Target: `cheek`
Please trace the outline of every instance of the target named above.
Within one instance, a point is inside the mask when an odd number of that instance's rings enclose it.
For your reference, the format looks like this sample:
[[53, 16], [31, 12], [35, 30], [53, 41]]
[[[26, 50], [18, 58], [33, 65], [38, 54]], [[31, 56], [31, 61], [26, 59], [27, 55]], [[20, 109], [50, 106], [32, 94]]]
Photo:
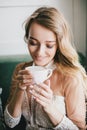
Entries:
[[30, 53], [31, 54], [35, 53], [37, 51], [36, 48], [30, 47], [28, 47], [28, 49]]
[[54, 58], [56, 51], [53, 50], [49, 50], [47, 53], [47, 54], [49, 57], [50, 58]]
[[57, 49], [53, 49], [50, 53], [53, 57], [55, 56], [56, 52]]

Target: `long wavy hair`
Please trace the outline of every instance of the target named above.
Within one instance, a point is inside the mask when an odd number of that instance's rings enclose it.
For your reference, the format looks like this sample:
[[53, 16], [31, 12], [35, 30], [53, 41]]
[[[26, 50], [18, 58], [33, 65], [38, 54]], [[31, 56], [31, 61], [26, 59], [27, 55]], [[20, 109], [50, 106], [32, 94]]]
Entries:
[[50, 7], [41, 7], [39, 8], [26, 20], [25, 25], [25, 34], [24, 39], [26, 43], [28, 40], [29, 34], [29, 30], [31, 26], [32, 23], [35, 22], [41, 25], [42, 26], [43, 26], [55, 33], [56, 37], [56, 41], [58, 45], [58, 48], [54, 57], [54, 60], [58, 66], [58, 71], [60, 71], [64, 74], [78, 75], [78, 72], [81, 76], [82, 81], [84, 81], [83, 83], [85, 96], [87, 97], [87, 77], [86, 72], [82, 65], [81, 65], [79, 61], [79, 57], [77, 52], [75, 48], [72, 43], [71, 35], [71, 31], [69, 26], [62, 13], [59, 12], [56, 8]]

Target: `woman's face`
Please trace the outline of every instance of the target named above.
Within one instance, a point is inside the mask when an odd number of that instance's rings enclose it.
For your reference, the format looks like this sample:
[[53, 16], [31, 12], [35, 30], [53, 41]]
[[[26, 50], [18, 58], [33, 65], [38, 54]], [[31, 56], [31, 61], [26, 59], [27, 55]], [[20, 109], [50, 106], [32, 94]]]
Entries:
[[32, 24], [29, 31], [28, 46], [29, 51], [33, 59], [35, 64], [40, 66], [44, 66], [48, 64], [54, 57], [57, 49], [56, 37], [54, 33], [48, 29], [36, 23], [32, 23]]

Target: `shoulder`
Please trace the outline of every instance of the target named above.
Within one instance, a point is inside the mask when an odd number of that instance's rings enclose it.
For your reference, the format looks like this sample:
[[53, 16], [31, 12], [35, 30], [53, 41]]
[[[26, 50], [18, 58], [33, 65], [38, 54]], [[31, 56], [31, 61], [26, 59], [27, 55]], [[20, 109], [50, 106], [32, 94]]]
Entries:
[[77, 92], [81, 90], [82, 92], [83, 90], [83, 83], [81, 73], [77, 73], [79, 74], [72, 75], [68, 75], [64, 76], [63, 80], [64, 78], [64, 88], [65, 96], [68, 92], [68, 94], [72, 92], [76, 93], [74, 92], [78, 91]]
[[65, 75], [67, 76], [63, 76], [64, 82], [64, 83], [66, 86], [70, 84], [77, 84], [80, 79], [80, 77], [76, 75]]

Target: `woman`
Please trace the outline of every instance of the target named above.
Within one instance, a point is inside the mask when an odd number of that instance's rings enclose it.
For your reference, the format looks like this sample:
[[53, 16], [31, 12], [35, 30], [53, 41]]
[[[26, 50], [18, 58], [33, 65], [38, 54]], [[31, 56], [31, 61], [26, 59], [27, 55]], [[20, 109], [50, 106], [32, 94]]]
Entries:
[[[48, 7], [42, 7], [38, 9], [27, 19], [27, 20], [25, 24], [25, 41], [27, 42], [28, 48], [29, 51], [32, 57], [33, 61], [28, 63], [22, 63], [18, 65], [17, 66], [14, 72], [12, 80], [11, 92], [6, 107], [4, 114], [6, 124], [11, 128], [15, 126], [19, 123], [22, 113], [26, 120], [26, 130], [46, 130], [50, 129], [61, 130], [76, 130], [83, 129], [85, 130], [85, 117], [86, 109], [85, 105], [86, 87], [86, 82], [87, 78], [86, 73], [84, 69], [80, 64], [79, 62], [77, 53], [71, 43], [69, 27], [66, 21], [63, 16], [59, 11], [54, 8]], [[46, 68], [51, 68], [53, 71], [52, 76], [47, 80], [43, 83], [42, 83], [35, 85], [32, 84], [33, 78], [33, 76], [28, 70], [24, 69], [28, 66], [33, 66], [31, 65], [38, 66], [42, 66]]]

